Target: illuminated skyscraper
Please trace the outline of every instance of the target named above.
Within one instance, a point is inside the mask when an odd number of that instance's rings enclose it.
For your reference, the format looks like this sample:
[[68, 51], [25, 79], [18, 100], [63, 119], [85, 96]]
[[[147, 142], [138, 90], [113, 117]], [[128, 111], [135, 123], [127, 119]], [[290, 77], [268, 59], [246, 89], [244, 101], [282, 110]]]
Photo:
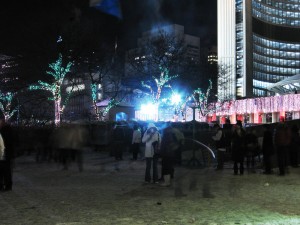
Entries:
[[218, 95], [220, 99], [238, 98], [256, 96], [266, 96], [272, 94], [268, 91], [268, 87], [273, 84], [292, 76], [300, 73], [300, 0], [218, 0], [218, 62], [219, 66], [218, 89]]

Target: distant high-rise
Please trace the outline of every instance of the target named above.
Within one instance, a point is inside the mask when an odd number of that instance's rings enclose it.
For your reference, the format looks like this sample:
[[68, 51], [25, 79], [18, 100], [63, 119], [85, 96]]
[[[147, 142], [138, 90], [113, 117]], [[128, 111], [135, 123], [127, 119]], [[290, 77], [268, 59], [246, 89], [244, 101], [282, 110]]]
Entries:
[[[130, 65], [129, 66], [129, 61], [133, 59], [137, 62], [142, 62], [146, 60], [147, 56], [147, 52], [143, 52], [143, 48], [149, 41], [151, 39], [153, 40], [163, 34], [166, 37], [170, 39], [174, 38], [173, 43], [169, 42], [170, 46], [172, 44], [178, 45], [182, 40], [182, 47], [186, 47], [185, 54], [185, 58], [189, 59], [192, 62], [196, 63], [196, 64], [200, 62], [200, 38], [196, 36], [190, 35], [185, 33], [184, 26], [176, 24], [171, 24], [150, 30], [142, 33], [142, 37], [139, 38], [137, 42], [137, 48], [131, 49], [127, 52], [126, 62], [125, 75], [127, 76], [131, 76], [135, 75], [130, 73], [133, 71], [129, 69]], [[167, 56], [173, 54], [170, 52], [163, 53]], [[128, 55], [131, 55], [129, 60]], [[172, 51], [172, 48], [168, 49]]]
[[256, 96], [266, 96], [272, 94], [268, 91], [268, 87], [273, 84], [292, 76], [300, 73], [300, 0], [218, 0], [218, 62], [219, 66], [218, 89], [218, 93], [219, 99], [223, 99], [238, 98]]
[[0, 88], [2, 92], [11, 92], [14, 90], [14, 86], [15, 86], [14, 82], [18, 80], [18, 76], [17, 72], [18, 64], [17, 59], [18, 58], [0, 54]]
[[214, 65], [212, 64], [217, 64], [218, 60], [217, 51], [216, 46], [214, 46], [208, 50], [207, 55], [207, 60], [209, 64]]

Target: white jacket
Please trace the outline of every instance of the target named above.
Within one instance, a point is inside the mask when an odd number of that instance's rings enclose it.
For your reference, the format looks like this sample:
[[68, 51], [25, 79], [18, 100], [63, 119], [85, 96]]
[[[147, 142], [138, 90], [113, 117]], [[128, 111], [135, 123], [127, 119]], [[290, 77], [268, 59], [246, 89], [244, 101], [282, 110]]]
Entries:
[[[215, 135], [216, 136], [212, 136], [212, 139], [218, 142], [219, 141], [221, 140], [223, 133], [223, 132], [220, 128]], [[221, 151], [226, 151], [226, 148], [222, 147], [219, 147], [218, 150]]]
[[148, 158], [152, 158], [154, 154], [154, 150], [152, 144], [153, 142], [157, 141], [161, 142], [161, 140], [159, 132], [157, 130], [153, 135], [147, 133], [148, 129], [147, 129], [143, 136], [142, 141], [144, 144], [145, 142], [145, 157]]
[[137, 143], [141, 143], [141, 132], [138, 128], [137, 130], [134, 130], [132, 140], [132, 144]]
[[0, 136], [0, 160], [4, 160], [4, 152], [5, 148], [3, 139], [1, 133]]

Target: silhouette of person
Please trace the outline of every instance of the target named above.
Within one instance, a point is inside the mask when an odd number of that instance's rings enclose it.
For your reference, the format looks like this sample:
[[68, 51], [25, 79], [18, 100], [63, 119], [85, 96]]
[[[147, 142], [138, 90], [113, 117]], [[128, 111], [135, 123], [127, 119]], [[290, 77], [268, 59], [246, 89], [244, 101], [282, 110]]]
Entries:
[[13, 183], [12, 178], [12, 168], [14, 156], [14, 141], [13, 132], [11, 126], [4, 119], [0, 119], [0, 135], [1, 133], [4, 149], [2, 156], [0, 172], [0, 186], [1, 184], [0, 189], [4, 191], [8, 191], [12, 190]]
[[264, 129], [262, 148], [263, 157], [264, 167], [264, 174], [270, 174], [272, 173], [271, 162], [271, 158], [274, 153], [274, 149], [273, 138], [272, 132], [270, 128], [270, 125], [266, 124], [264, 127], [265, 131]]
[[274, 140], [276, 148], [277, 158], [278, 159], [279, 175], [283, 176], [286, 172], [287, 162], [287, 150], [288, 146], [290, 143], [290, 131], [287, 126], [283, 123], [282, 122], [278, 124], [275, 131]]
[[242, 127], [241, 123], [237, 123], [234, 128], [233, 134], [232, 137], [232, 156], [234, 163], [234, 175], [237, 175], [239, 171], [241, 176], [244, 172], [244, 167], [245, 147], [245, 132], [243, 128]]
[[140, 149], [141, 137], [142, 135], [138, 125], [136, 123], [133, 128], [134, 132], [133, 130], [132, 141], [132, 148], [133, 160], [137, 160], [138, 154]]
[[181, 147], [184, 139], [183, 135], [178, 129], [174, 128], [171, 124], [163, 130], [160, 153], [162, 157], [162, 177], [163, 183], [161, 183], [161, 186], [170, 186], [171, 184], [171, 180], [174, 176], [174, 165], [176, 161], [176, 156], [178, 155], [178, 151], [181, 151]]

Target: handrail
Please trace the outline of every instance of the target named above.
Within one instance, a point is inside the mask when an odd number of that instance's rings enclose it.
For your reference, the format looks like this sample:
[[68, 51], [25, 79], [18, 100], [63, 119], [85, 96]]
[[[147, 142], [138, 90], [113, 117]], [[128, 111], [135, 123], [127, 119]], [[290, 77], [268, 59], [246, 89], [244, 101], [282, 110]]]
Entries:
[[184, 138], [184, 140], [190, 140], [198, 144], [199, 144], [204, 147], [208, 150], [210, 150], [208, 151], [212, 154], [213, 158], [216, 158], [214, 153], [212, 149], [206, 145], [201, 142], [191, 138]]

